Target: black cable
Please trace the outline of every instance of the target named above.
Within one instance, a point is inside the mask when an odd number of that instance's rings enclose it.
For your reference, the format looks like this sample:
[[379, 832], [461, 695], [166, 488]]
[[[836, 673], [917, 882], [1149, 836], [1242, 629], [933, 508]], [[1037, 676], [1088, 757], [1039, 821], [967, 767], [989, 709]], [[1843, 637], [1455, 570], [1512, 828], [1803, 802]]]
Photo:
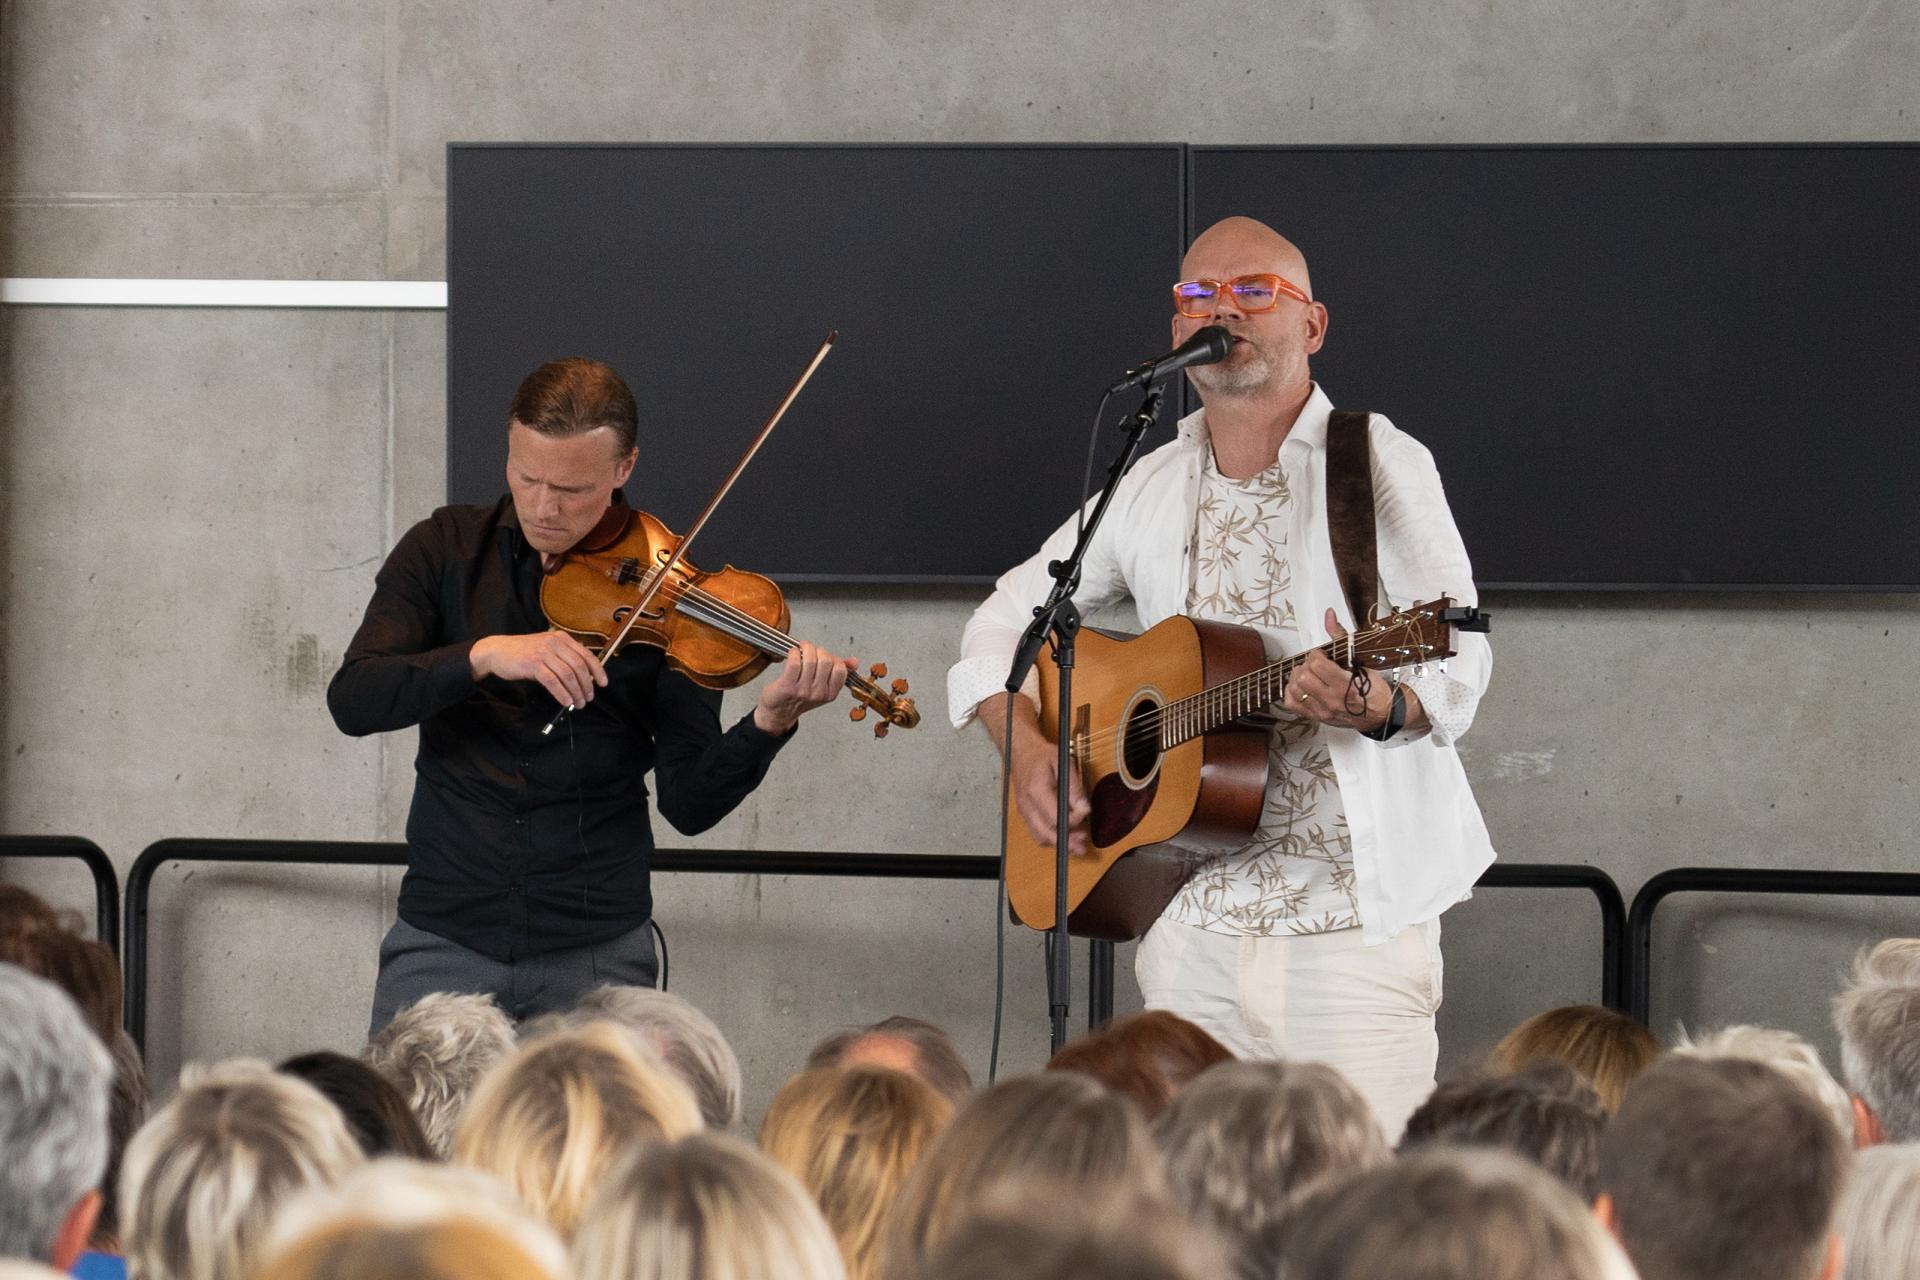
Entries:
[[664, 992], [668, 989], [669, 971], [670, 966], [667, 943], [663, 931], [654, 918], [650, 917], [648, 923], [656, 941], [659, 960], [657, 989]]

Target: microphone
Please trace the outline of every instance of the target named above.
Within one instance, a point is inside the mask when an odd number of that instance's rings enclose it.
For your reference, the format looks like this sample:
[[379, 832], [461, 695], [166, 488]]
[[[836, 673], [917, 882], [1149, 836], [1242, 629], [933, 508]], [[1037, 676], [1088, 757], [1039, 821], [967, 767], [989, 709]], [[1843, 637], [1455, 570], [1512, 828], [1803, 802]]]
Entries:
[[1233, 338], [1225, 328], [1217, 325], [1209, 325], [1199, 330], [1185, 342], [1171, 351], [1130, 370], [1109, 388], [1107, 394], [1114, 395], [1131, 388], [1156, 381], [1191, 366], [1215, 363], [1226, 359], [1232, 348]]

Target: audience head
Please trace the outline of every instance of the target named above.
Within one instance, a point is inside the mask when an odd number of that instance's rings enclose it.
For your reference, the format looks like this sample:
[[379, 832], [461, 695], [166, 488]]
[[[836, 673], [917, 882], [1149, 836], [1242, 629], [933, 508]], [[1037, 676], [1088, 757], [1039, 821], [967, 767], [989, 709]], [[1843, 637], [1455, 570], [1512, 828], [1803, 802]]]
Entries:
[[973, 1079], [951, 1038], [940, 1027], [917, 1018], [895, 1015], [863, 1028], [836, 1033], [817, 1045], [807, 1058], [807, 1068], [865, 1065], [893, 1068], [917, 1076], [948, 1097], [957, 1108], [973, 1094]]
[[1232, 1052], [1200, 1027], [1166, 1010], [1152, 1010], [1119, 1018], [1097, 1032], [1061, 1047], [1045, 1066], [1047, 1070], [1074, 1070], [1094, 1077], [1110, 1088], [1133, 1099], [1150, 1119], [1160, 1114], [1188, 1082], [1213, 1065], [1235, 1060]]
[[1545, 1058], [1565, 1062], [1580, 1071], [1593, 1085], [1610, 1113], [1617, 1110], [1628, 1084], [1660, 1055], [1660, 1044], [1643, 1024], [1625, 1014], [1596, 1005], [1572, 1005], [1553, 1009], [1527, 1019], [1506, 1036], [1491, 1054], [1492, 1066], [1501, 1071], [1514, 1072]]
[[612, 1022], [640, 1037], [650, 1050], [692, 1090], [708, 1128], [729, 1129], [738, 1123], [741, 1114], [742, 1072], [735, 1052], [712, 1019], [682, 997], [652, 988], [626, 985], [606, 985], [585, 994], [567, 1021], [602, 1020]]
[[253, 1274], [256, 1280], [564, 1280], [565, 1270], [542, 1263], [510, 1235], [477, 1218], [459, 1218], [417, 1227], [397, 1227], [370, 1220], [343, 1219], [309, 1233]]
[[834, 1234], [852, 1280], [870, 1280], [879, 1273], [883, 1225], [896, 1196], [926, 1148], [952, 1117], [953, 1103], [918, 1077], [882, 1067], [817, 1068], [796, 1076], [779, 1090], [762, 1122], [759, 1135], [762, 1148], [810, 1193]]
[[1803, 1087], [1773, 1067], [1746, 1060], [1678, 1057], [1660, 1061], [1637, 1078], [1601, 1139], [1599, 1211], [1625, 1247], [1644, 1280], [1816, 1280], [1830, 1260], [1831, 1224], [1847, 1166], [1847, 1147], [1825, 1109]]
[[592, 1204], [573, 1245], [575, 1280], [843, 1280], [846, 1274], [831, 1232], [803, 1188], [764, 1154], [725, 1133], [703, 1133], [672, 1143], [644, 1144], [614, 1171]]
[[642, 1051], [627, 1033], [609, 1023], [595, 1023], [546, 1035], [528, 1043], [479, 1084], [456, 1132], [453, 1154], [459, 1163], [497, 1175], [564, 1237], [571, 1237], [589, 1198], [621, 1154], [638, 1142], [678, 1139], [701, 1129], [701, 1117], [690, 1090], [662, 1064]]
[[278, 1065], [278, 1070], [313, 1085], [339, 1109], [358, 1145], [368, 1157], [392, 1154], [424, 1161], [437, 1158], [412, 1110], [396, 1087], [378, 1072], [360, 1060], [329, 1051], [317, 1051], [292, 1057]]
[[1879, 1145], [1861, 1152], [1855, 1157], [1836, 1217], [1835, 1232], [1841, 1239], [1844, 1258], [1842, 1280], [1909, 1280], [1920, 1273], [1920, 1145]]
[[914, 1276], [949, 1230], [997, 1184], [1013, 1176], [1057, 1180], [1074, 1186], [1089, 1200], [1162, 1192], [1159, 1161], [1143, 1116], [1130, 1101], [1077, 1072], [1049, 1072], [1002, 1082], [972, 1098], [930, 1146], [895, 1203], [888, 1229], [884, 1273], [895, 1278]]
[[1881, 1140], [1898, 1143], [1920, 1142], [1920, 957], [1920, 939], [1888, 939], [1859, 956], [1850, 980], [1835, 1002], [1835, 1024], [1840, 1036], [1842, 1072], [1848, 1088], [1859, 1104], [1855, 1108], [1856, 1132], [1863, 1144]]
[[[294, 1198], [277, 1217], [261, 1255], [268, 1260], [268, 1271], [325, 1276], [327, 1271], [308, 1272], [306, 1263], [291, 1264], [282, 1261], [319, 1235], [333, 1233], [353, 1237], [355, 1242], [340, 1247], [358, 1249], [358, 1241], [379, 1237], [394, 1240], [400, 1254], [413, 1247], [404, 1241], [452, 1224], [479, 1222], [536, 1265], [536, 1275], [564, 1275], [567, 1264], [565, 1247], [550, 1228], [532, 1216], [522, 1201], [501, 1181], [479, 1170], [388, 1156], [363, 1165], [332, 1186], [311, 1189]], [[307, 1257], [321, 1263], [334, 1254], [329, 1250], [307, 1250]], [[522, 1273], [516, 1262], [512, 1275]]]
[[1831, 1115], [1844, 1138], [1851, 1142], [1855, 1132], [1852, 1101], [1846, 1089], [1828, 1072], [1815, 1045], [1789, 1030], [1750, 1025], [1733, 1025], [1694, 1039], [1683, 1034], [1672, 1052], [1685, 1056], [1738, 1059], [1759, 1062], [1773, 1066], [1808, 1090]]
[[986, 1198], [980, 1208], [962, 1220], [930, 1257], [916, 1280], [1167, 1280], [1223, 1280], [1233, 1274], [1226, 1254], [1211, 1236], [1165, 1204], [1147, 1196], [1090, 1203], [1083, 1201], [1077, 1188], [1043, 1181], [1014, 1180]]
[[109, 1157], [101, 1182], [101, 1209], [93, 1233], [93, 1243], [99, 1251], [119, 1253], [119, 1176], [126, 1149], [133, 1136], [146, 1122], [151, 1103], [145, 1067], [139, 1050], [125, 1029], [116, 1030], [111, 1047], [113, 1074], [109, 1105]]
[[443, 1158], [451, 1154], [453, 1136], [460, 1114], [477, 1083], [493, 1066], [516, 1050], [514, 1026], [490, 996], [444, 993], [429, 995], [401, 1010], [387, 1026], [375, 1035], [362, 1054], [364, 1060], [396, 1086], [420, 1122], [432, 1149]]
[[[49, 910], [45, 915], [23, 906], [17, 909], [12, 927], [0, 929], [0, 962], [14, 964], [56, 985], [73, 1000], [102, 1044], [110, 1046], [122, 1021], [122, 982], [119, 961], [109, 947], [86, 938], [56, 922], [60, 919]], [[31, 897], [23, 889], [14, 893]]]
[[240, 1280], [250, 1274], [273, 1219], [282, 1206], [302, 1189], [334, 1183], [362, 1162], [362, 1155], [338, 1110], [311, 1086], [256, 1061], [234, 1060], [203, 1070], [188, 1069], [178, 1093], [134, 1137], [125, 1155], [121, 1184], [122, 1233], [130, 1272], [141, 1280]]
[[1153, 1133], [1165, 1158], [1166, 1178], [1173, 1200], [1240, 1250], [1320, 1187], [1385, 1162], [1390, 1157], [1380, 1126], [1367, 1103], [1340, 1073], [1323, 1063], [1232, 1062], [1208, 1070], [1187, 1087], [1158, 1120]]
[[70, 997], [51, 983], [10, 964], [0, 963], [0, 1104], [0, 1257], [48, 1262], [64, 1271], [84, 1247], [92, 1231], [100, 1202], [98, 1188], [109, 1154], [108, 1109], [113, 1066], [108, 1052]]
[[1529, 1159], [1557, 1177], [1584, 1200], [1590, 1201], [1598, 1191], [1598, 1151], [1608, 1114], [1593, 1086], [1573, 1066], [1545, 1059], [1518, 1072], [1503, 1074], [1472, 1073], [1443, 1082], [1411, 1116], [1399, 1147], [1402, 1152], [1437, 1143], [1501, 1148]]
[[78, 933], [83, 925], [76, 914], [58, 911], [38, 895], [22, 886], [0, 882], [0, 948], [13, 946], [17, 934], [40, 929], [52, 929]]
[[1293, 1280], [1631, 1280], [1631, 1271], [1585, 1207], [1565, 1186], [1533, 1164], [1509, 1153], [1488, 1149], [1435, 1147], [1418, 1151], [1348, 1181], [1329, 1186], [1303, 1204], [1278, 1245], [1279, 1273]]

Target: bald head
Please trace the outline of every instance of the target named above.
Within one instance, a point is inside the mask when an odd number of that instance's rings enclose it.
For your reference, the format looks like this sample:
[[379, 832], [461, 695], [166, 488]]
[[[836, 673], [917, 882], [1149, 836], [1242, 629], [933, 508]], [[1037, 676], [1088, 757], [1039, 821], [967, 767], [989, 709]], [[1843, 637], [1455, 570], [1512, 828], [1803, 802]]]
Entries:
[[1281, 275], [1299, 287], [1309, 298], [1314, 296], [1304, 256], [1295, 245], [1266, 224], [1246, 216], [1232, 216], [1215, 223], [1194, 240], [1183, 260], [1181, 278], [1230, 280], [1237, 276], [1269, 272]]

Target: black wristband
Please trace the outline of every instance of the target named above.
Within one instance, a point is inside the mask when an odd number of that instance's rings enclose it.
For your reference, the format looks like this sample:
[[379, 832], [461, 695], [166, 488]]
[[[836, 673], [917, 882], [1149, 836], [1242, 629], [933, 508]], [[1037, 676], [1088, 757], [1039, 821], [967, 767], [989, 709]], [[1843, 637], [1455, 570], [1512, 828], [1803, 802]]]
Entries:
[[1391, 739], [1404, 727], [1406, 719], [1406, 702], [1403, 687], [1396, 683], [1393, 687], [1393, 693], [1387, 719], [1383, 725], [1376, 729], [1361, 731], [1362, 735], [1376, 741], [1385, 742]]

